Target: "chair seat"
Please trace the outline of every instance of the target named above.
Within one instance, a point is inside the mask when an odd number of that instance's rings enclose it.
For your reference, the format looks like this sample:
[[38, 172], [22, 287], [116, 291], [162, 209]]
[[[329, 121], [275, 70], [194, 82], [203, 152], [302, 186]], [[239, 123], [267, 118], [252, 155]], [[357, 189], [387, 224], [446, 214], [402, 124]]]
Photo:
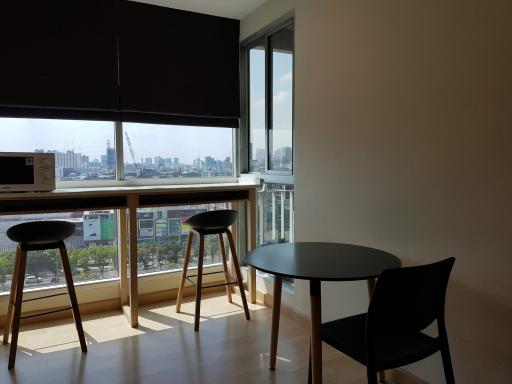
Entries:
[[184, 222], [196, 231], [205, 234], [216, 234], [225, 232], [226, 229], [234, 223], [237, 217], [237, 211], [231, 210], [216, 210], [214, 211], [202, 212], [191, 217]]
[[[440, 349], [440, 344], [438, 338], [431, 337], [421, 332], [414, 332], [406, 337], [402, 336], [398, 337], [394, 337], [390, 335], [380, 339], [375, 340], [376, 368], [379, 370], [392, 368], [408, 364], [426, 357], [436, 352]], [[322, 324], [320, 332], [322, 340], [349, 356], [362, 364], [367, 365], [367, 358], [365, 336], [366, 322], [367, 314], [361, 314]]]
[[15, 242], [25, 245], [38, 245], [53, 244], [66, 239], [72, 235], [75, 230], [75, 224], [67, 221], [36, 221], [19, 224], [9, 228], [6, 233], [9, 239]]

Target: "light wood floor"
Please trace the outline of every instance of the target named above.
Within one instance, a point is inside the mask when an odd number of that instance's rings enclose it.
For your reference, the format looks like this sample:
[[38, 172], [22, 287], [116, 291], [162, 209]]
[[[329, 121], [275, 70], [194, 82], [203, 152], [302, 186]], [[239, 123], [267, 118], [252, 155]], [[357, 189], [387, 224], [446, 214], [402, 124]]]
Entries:
[[[193, 302], [191, 297], [183, 303], [181, 315], [175, 313], [174, 302], [168, 302], [142, 307], [139, 329], [131, 329], [121, 312], [109, 312], [85, 317], [83, 322], [89, 349], [87, 354], [81, 354], [76, 333], [70, 319], [23, 326], [19, 339], [16, 367], [11, 371], [7, 370], [8, 346], [0, 345], [0, 383], [35, 384], [88, 383], [240, 383], [244, 384], [263, 383], [307, 383], [308, 332], [303, 326], [282, 315], [277, 369], [274, 373], [268, 370], [271, 309], [258, 305], [250, 305], [252, 321], [245, 320], [238, 296], [234, 295], [235, 304], [228, 304], [224, 295], [217, 293], [205, 297], [202, 303], [202, 319], [200, 333], [193, 332]], [[324, 345], [324, 383], [362, 384], [366, 382], [365, 368]]]

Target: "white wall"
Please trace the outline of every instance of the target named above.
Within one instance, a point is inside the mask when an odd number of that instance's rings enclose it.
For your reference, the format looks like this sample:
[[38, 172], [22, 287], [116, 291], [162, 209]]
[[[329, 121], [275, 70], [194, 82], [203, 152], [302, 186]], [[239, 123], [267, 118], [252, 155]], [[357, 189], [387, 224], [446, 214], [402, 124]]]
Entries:
[[[388, 0], [269, 0], [241, 22], [241, 40], [293, 9], [296, 23], [295, 129], [296, 241], [321, 240], [364, 244], [387, 250], [399, 256], [405, 265], [428, 263], [453, 255], [457, 259], [449, 286], [447, 301], [447, 323], [456, 378], [459, 383], [512, 383], [512, 204], [509, 200], [512, 196], [512, 2], [508, 0]], [[331, 283], [323, 288], [323, 320], [364, 310], [367, 305], [366, 288], [362, 283]], [[433, 383], [444, 383], [440, 358], [436, 356], [408, 368], [415, 374]], [[308, 314], [307, 285], [298, 281], [295, 307]]]

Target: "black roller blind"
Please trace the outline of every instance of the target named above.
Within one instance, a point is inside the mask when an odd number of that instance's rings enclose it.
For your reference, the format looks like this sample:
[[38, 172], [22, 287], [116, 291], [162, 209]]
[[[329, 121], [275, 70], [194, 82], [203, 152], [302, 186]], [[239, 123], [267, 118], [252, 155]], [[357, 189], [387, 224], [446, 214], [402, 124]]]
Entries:
[[120, 83], [120, 107], [124, 121], [149, 121], [157, 123], [170, 123], [192, 125], [237, 127], [240, 114], [239, 87], [239, 21], [230, 19], [155, 6], [128, 1], [120, 1], [119, 57]]
[[118, 110], [116, 27], [116, 4], [114, 0], [2, 0], [0, 4], [1, 21], [0, 26], [0, 115], [33, 117], [98, 119], [114, 118], [112, 111]]

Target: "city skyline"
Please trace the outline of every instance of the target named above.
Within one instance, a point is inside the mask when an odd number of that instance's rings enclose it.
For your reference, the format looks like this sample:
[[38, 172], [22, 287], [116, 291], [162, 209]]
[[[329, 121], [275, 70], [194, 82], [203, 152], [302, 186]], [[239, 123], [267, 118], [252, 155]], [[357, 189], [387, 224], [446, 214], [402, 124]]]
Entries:
[[[114, 122], [92, 121], [37, 119], [11, 118], [0, 118], [0, 131], [4, 139], [0, 144], [0, 151], [9, 152], [32, 152], [41, 148], [52, 151], [66, 152], [70, 150], [87, 155], [92, 160], [101, 160], [101, 155], [105, 154], [107, 140], [114, 147]], [[124, 123], [124, 131], [128, 132], [138, 159], [142, 158], [162, 156], [169, 157], [179, 157], [184, 164], [192, 164], [195, 159], [210, 156], [217, 158], [233, 157], [232, 129], [226, 128], [197, 127]], [[125, 147], [125, 161], [130, 162], [126, 157], [131, 155]], [[123, 145], [127, 147], [126, 138]]]

